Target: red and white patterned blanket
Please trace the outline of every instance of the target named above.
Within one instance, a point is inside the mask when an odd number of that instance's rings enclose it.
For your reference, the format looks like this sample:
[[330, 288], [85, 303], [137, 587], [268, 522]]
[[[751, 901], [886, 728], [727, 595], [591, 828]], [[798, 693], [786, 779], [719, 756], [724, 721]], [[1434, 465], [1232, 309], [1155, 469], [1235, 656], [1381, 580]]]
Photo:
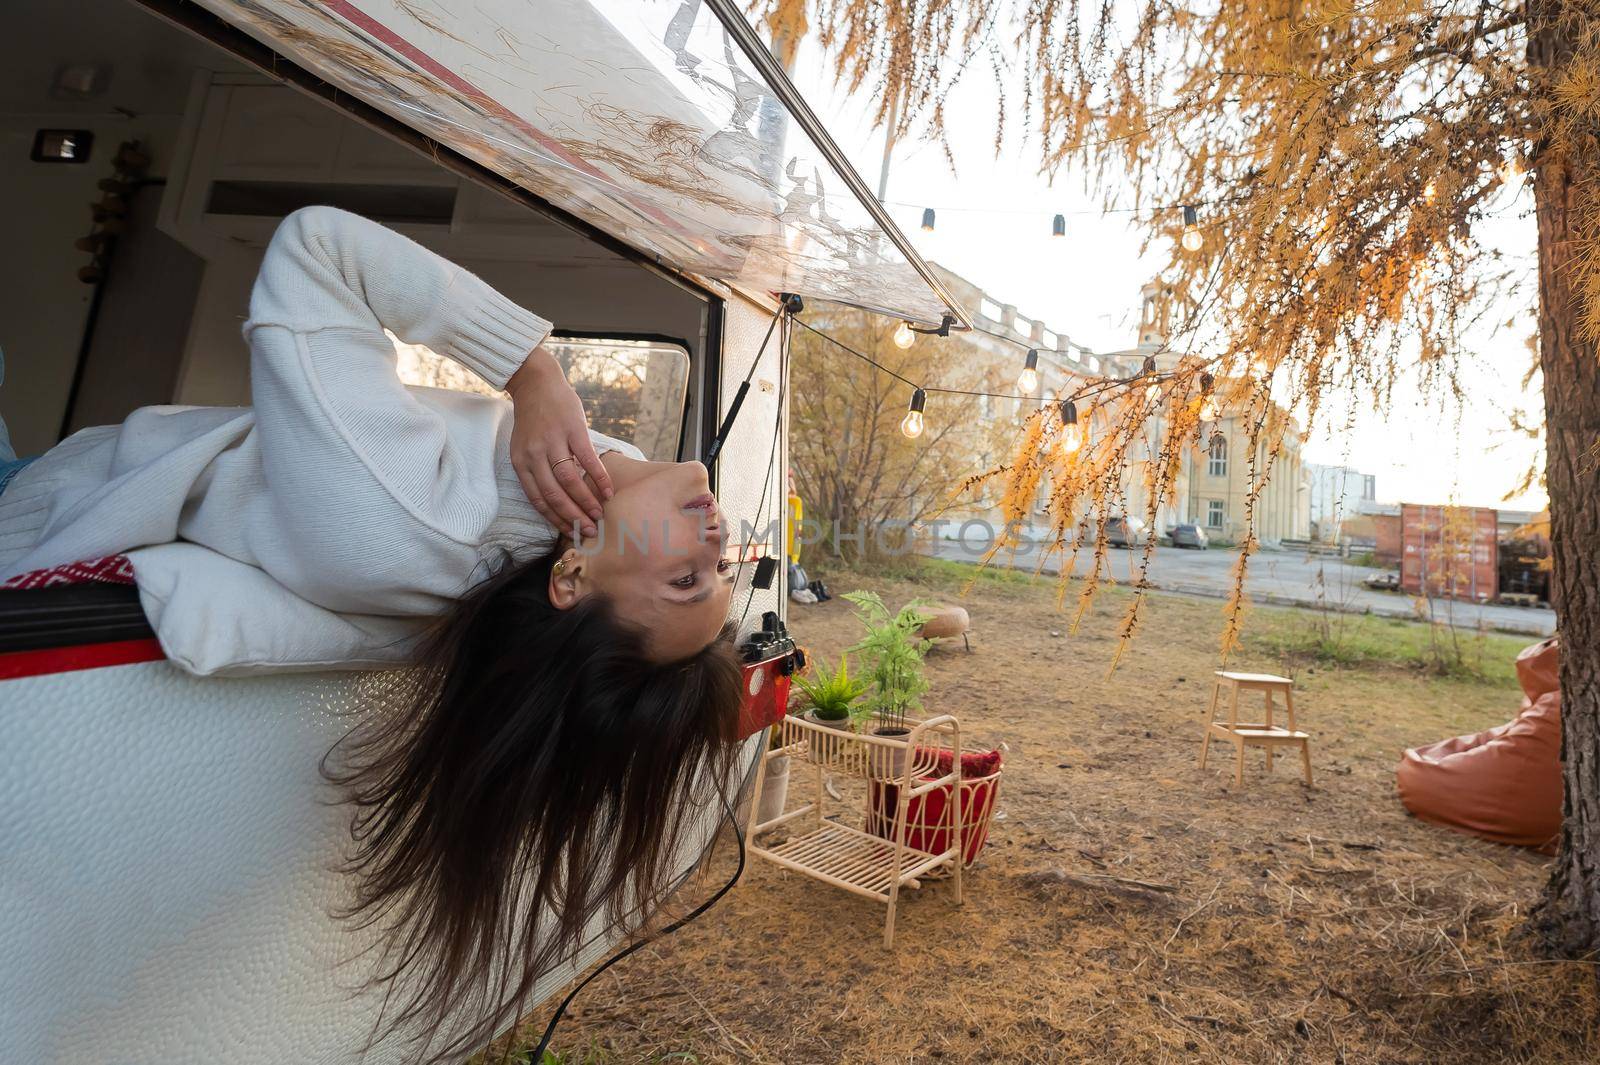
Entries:
[[0, 587], [11, 589], [34, 589], [93, 582], [117, 584], [134, 584], [134, 571], [130, 561], [124, 554], [75, 562], [20, 574], [5, 581]]

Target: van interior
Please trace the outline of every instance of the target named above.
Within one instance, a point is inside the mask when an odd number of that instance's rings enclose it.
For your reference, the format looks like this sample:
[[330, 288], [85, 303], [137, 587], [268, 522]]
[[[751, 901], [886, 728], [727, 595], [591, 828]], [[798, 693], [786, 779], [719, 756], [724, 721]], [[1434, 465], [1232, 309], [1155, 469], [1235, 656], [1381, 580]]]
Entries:
[[[165, 18], [165, 4], [115, 0], [17, 0], [7, 8], [11, 23], [29, 28], [0, 42], [0, 145], [0, 202], [6, 203], [6, 284], [0, 287], [0, 409], [19, 457], [40, 453], [82, 427], [119, 422], [136, 407], [157, 404], [241, 406], [250, 402], [248, 355], [241, 333], [254, 274], [277, 222], [299, 206], [328, 203], [381, 221], [482, 276], [502, 292], [557, 324], [553, 348], [583, 398], [595, 429], [635, 443], [653, 460], [699, 456], [714, 430], [721, 301], [514, 189], [460, 165], [452, 167], [320, 98], [273, 78], [210, 40]], [[400, 373], [411, 384], [487, 390], [487, 386], [456, 365], [395, 338]], [[0, 633], [0, 651], [19, 647]]]

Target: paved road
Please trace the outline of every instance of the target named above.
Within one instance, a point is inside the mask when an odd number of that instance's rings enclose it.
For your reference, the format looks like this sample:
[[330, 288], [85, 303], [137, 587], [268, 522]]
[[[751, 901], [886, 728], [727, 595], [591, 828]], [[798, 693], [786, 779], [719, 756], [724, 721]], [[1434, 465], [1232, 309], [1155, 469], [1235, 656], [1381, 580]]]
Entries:
[[[1263, 549], [1251, 558], [1246, 590], [1252, 601], [1279, 605], [1324, 606], [1351, 612], [1417, 618], [1414, 599], [1401, 593], [1372, 591], [1361, 586], [1361, 578], [1382, 571], [1356, 566], [1337, 558], [1313, 557], [1297, 552]], [[1230, 592], [1236, 550], [1217, 547], [1204, 552], [1160, 546], [1151, 563], [1150, 580], [1163, 591], [1223, 598]], [[1465, 628], [1482, 624], [1497, 630], [1543, 636], [1555, 631], [1555, 615], [1551, 610], [1433, 600], [1431, 607], [1438, 619]], [[962, 544], [952, 534], [935, 542], [936, 557], [971, 562], [978, 560], [987, 544], [975, 535]], [[1138, 555], [1131, 550], [1112, 548], [1112, 576], [1127, 581], [1133, 574]], [[1016, 568], [1033, 569], [1038, 563], [1038, 551], [1030, 546], [1008, 562]], [[1060, 558], [1053, 557], [1043, 566], [1046, 572], [1059, 572]], [[1088, 566], [1080, 559], [1075, 571], [1084, 573]], [[1006, 563], [1004, 553], [990, 564]]]

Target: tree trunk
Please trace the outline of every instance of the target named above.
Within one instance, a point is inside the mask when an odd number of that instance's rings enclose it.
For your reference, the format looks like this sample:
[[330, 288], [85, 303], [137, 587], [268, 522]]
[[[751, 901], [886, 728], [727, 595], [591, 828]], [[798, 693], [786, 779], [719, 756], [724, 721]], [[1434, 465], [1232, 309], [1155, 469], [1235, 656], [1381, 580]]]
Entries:
[[[1538, 922], [1551, 947], [1567, 957], [1600, 950], [1600, 449], [1600, 356], [1595, 341], [1579, 333], [1582, 296], [1571, 287], [1580, 211], [1596, 209], [1600, 167], [1592, 138], [1585, 138], [1570, 152], [1543, 154], [1535, 170], [1540, 290], [1540, 345], [1547, 443], [1546, 480], [1550, 504], [1553, 570], [1551, 587], [1560, 638], [1561, 717], [1563, 734], [1564, 814], [1561, 845]], [[1568, 60], [1576, 33], [1570, 24], [1557, 25], [1551, 16], [1558, 5], [1540, 0], [1530, 4], [1529, 61], [1546, 78]]]

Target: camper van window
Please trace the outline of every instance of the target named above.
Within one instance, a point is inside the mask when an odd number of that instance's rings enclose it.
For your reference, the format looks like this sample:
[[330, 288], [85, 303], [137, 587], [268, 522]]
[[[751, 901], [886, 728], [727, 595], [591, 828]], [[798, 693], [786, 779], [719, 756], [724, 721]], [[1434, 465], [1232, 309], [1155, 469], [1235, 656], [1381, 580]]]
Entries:
[[[678, 457], [691, 360], [685, 346], [664, 340], [553, 337], [543, 345], [554, 355], [582, 400], [592, 429], [635, 445], [652, 461], [675, 461]], [[465, 368], [423, 346], [408, 344], [389, 334], [397, 352], [400, 378], [408, 384], [492, 394], [496, 391]]]

